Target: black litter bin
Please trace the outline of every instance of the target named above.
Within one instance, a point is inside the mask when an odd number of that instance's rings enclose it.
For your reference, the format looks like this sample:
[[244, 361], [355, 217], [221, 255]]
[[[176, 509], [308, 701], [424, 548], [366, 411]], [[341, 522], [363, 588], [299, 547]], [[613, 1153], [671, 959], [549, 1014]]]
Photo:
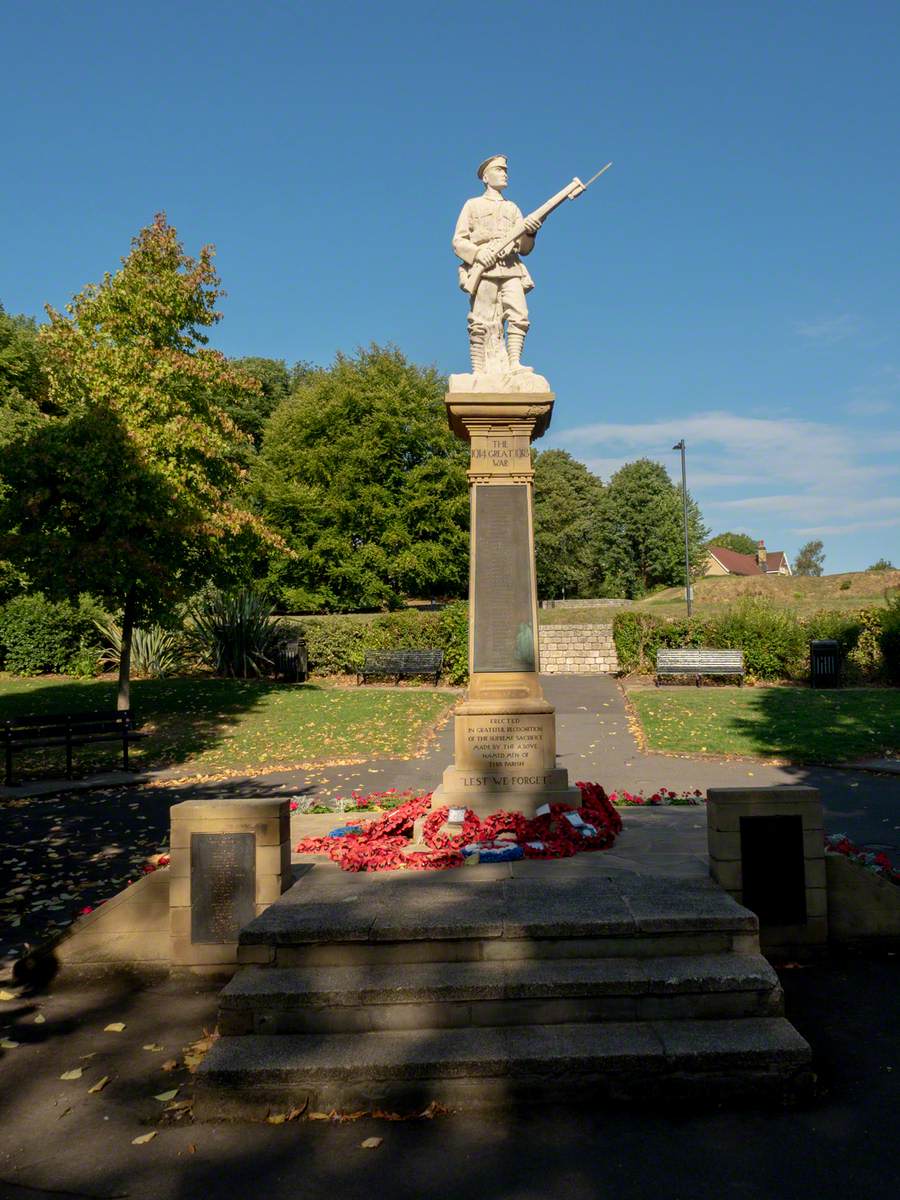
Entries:
[[277, 648], [275, 656], [275, 668], [276, 674], [288, 680], [297, 681], [302, 681], [306, 679], [308, 674], [308, 652], [306, 642], [296, 640], [283, 643]]
[[841, 659], [839, 643], [835, 640], [827, 639], [811, 641], [810, 649], [811, 686], [820, 688], [839, 687], [841, 680]]

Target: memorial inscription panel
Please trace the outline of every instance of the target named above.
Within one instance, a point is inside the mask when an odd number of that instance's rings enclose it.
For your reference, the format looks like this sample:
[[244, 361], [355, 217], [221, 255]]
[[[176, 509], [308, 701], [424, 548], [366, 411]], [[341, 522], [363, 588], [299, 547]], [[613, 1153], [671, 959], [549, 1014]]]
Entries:
[[468, 722], [465, 731], [467, 761], [478, 761], [486, 767], [526, 767], [539, 756], [543, 745], [543, 725], [533, 717], [526, 715], [499, 714], [482, 718], [482, 723]]
[[473, 436], [470, 462], [472, 471], [502, 475], [530, 471], [531, 467], [530, 444], [527, 436], [481, 436]]
[[528, 486], [524, 484], [475, 485], [475, 510], [474, 598], [475, 620], [473, 667], [474, 672], [532, 672], [536, 670], [531, 585], [531, 556], [528, 505]]
[[255, 917], [256, 863], [256, 839], [253, 833], [192, 833], [190, 840], [191, 864], [191, 938], [193, 942], [221, 944], [237, 941], [240, 928]]

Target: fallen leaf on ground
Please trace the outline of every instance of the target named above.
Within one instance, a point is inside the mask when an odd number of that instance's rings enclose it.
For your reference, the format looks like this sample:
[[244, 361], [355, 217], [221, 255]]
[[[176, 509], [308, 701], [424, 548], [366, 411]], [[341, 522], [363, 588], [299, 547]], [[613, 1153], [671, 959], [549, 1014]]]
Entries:
[[176, 1069], [178, 1065], [177, 1059], [169, 1059], [161, 1064], [161, 1069], [168, 1072]]
[[0, 991], [0, 1001], [11, 1001], [19, 998], [17, 994], [4, 989]]
[[88, 1093], [100, 1093], [110, 1081], [110, 1076], [104, 1076], [88, 1089]]
[[297, 1119], [305, 1112], [308, 1107], [308, 1098], [302, 1107], [295, 1107], [290, 1110], [287, 1115], [287, 1120], [292, 1121]]
[[0, 1040], [0, 1048], [9, 1050], [10, 1049], [18, 1048], [19, 1044], [18, 1042], [11, 1039]]
[[287, 1115], [283, 1113], [278, 1114], [269, 1114], [266, 1119], [267, 1123], [275, 1125], [283, 1124], [287, 1119]]
[[104, 1027], [104, 1032], [122, 1032], [126, 1028], [125, 1023], [121, 1022], [113, 1022]]
[[383, 1139], [379, 1137], [368, 1137], [360, 1144], [361, 1148], [370, 1149], [378, 1148], [382, 1144]]
[[132, 1144], [137, 1145], [142, 1145], [147, 1143], [157, 1136], [157, 1131], [154, 1131], [144, 1134], [132, 1139]]
[[178, 1091], [178, 1087], [174, 1088], [174, 1089], [155, 1095], [154, 1099], [161, 1102], [166, 1103], [174, 1099]]
[[146, 1051], [161, 1051], [165, 1048], [161, 1045], [156, 1043], [152, 1043], [143, 1045], [142, 1049]]
[[83, 1072], [83, 1068], [79, 1067], [70, 1070], [63, 1073], [59, 1078], [64, 1081], [76, 1080], [82, 1077]]
[[311, 1111], [307, 1113], [307, 1119], [313, 1121], [330, 1120], [328, 1113], [317, 1111]]
[[46, 1022], [46, 1019], [44, 1015], [38, 1012], [34, 1019], [34, 1024], [42, 1024]]

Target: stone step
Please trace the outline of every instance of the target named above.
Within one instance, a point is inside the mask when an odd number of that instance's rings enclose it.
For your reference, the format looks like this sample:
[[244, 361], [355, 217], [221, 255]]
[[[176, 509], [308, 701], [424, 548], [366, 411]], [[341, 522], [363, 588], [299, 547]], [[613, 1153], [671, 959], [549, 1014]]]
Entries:
[[196, 1073], [194, 1116], [200, 1119], [257, 1119], [295, 1107], [323, 1111], [352, 1111], [379, 1108], [402, 1112], [420, 1111], [433, 1100], [451, 1107], [500, 1107], [555, 1100], [636, 1100], [643, 1104], [683, 1096], [724, 1099], [748, 1095], [779, 1097], [811, 1061], [810, 1047], [783, 1018], [746, 1018], [737, 1020], [673, 1021], [454, 1029], [319, 1035], [222, 1037], [215, 1043]]
[[510, 960], [527, 958], [648, 957], [728, 951], [759, 953], [757, 918], [709, 880], [567, 874], [560, 879], [542, 863], [511, 864], [534, 873], [523, 877], [510, 876], [505, 867], [473, 867], [449, 873], [395, 873], [356, 876], [314, 867], [287, 892], [240, 932], [239, 962], [280, 967], [402, 962]]
[[619, 1021], [774, 1016], [783, 1013], [782, 992], [776, 975], [765, 959], [757, 955], [718, 954], [644, 959], [606, 958], [363, 965], [321, 968], [250, 968], [239, 972], [220, 994], [219, 1031], [224, 1034], [338, 1033], [359, 1031]]

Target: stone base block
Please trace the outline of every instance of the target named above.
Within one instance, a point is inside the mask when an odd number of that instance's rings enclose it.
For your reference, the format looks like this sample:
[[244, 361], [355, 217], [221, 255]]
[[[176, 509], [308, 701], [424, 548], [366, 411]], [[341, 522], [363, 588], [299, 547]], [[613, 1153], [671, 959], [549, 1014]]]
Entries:
[[449, 766], [444, 772], [442, 784], [434, 791], [431, 808], [450, 807], [466, 807], [482, 817], [491, 815], [501, 809], [523, 813], [528, 818], [535, 816], [538, 808], [547, 803], [563, 803], [575, 808], [583, 804], [580, 789], [569, 786], [567, 770], [561, 769], [522, 771], [507, 769], [477, 772]]

